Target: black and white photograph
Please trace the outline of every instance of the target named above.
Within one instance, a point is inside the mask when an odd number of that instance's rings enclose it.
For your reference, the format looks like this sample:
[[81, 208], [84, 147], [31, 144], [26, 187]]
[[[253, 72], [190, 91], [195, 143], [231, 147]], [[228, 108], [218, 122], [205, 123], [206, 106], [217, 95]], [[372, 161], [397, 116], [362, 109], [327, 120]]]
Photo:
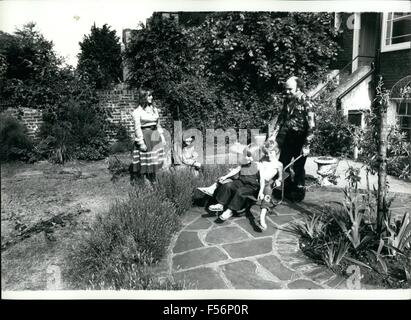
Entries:
[[195, 309], [164, 308], [163, 315], [186, 315], [194, 318], [199, 312], [232, 316], [247, 313], [246, 299], [411, 299], [411, 3], [407, 1], [238, 1], [110, 1], [20, 1], [0, 0], [1, 291], [3, 299], [229, 299], [245, 299], [241, 304]]

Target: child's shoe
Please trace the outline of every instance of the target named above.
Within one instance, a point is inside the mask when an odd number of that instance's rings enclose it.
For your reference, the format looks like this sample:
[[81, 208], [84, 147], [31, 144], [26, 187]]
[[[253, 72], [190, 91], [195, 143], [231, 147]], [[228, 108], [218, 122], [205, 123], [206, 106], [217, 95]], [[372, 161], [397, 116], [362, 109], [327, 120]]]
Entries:
[[257, 223], [257, 226], [263, 231], [267, 230], [267, 226], [265, 222], [262, 222], [260, 219]]

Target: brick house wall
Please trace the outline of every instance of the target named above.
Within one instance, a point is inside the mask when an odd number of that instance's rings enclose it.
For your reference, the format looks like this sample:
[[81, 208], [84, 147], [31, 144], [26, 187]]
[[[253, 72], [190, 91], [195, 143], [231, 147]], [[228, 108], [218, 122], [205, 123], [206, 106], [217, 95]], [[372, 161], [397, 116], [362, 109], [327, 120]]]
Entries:
[[394, 84], [401, 79], [406, 76], [411, 74], [411, 48], [406, 50], [402, 50], [386, 52], [381, 53], [380, 62], [380, 73], [382, 74], [385, 88], [391, 89]]
[[337, 36], [337, 42], [341, 49], [338, 53], [337, 60], [331, 64], [331, 69], [341, 69], [348, 64], [352, 60], [353, 44], [353, 29], [351, 25], [352, 23], [351, 19], [352, 13], [342, 13], [341, 16], [340, 35]]

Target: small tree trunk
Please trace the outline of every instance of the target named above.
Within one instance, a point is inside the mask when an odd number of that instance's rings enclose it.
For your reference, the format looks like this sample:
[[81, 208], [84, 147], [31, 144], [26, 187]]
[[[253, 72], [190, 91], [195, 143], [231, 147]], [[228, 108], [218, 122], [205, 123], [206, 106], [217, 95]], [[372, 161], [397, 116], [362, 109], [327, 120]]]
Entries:
[[387, 135], [388, 137], [387, 118], [387, 107], [386, 102], [383, 98], [382, 101], [379, 101], [378, 112], [378, 155], [379, 159], [378, 176], [378, 185], [377, 208], [377, 231], [380, 235], [384, 227], [382, 222], [385, 220], [387, 213], [386, 197], [387, 193], [387, 148], [388, 142]]

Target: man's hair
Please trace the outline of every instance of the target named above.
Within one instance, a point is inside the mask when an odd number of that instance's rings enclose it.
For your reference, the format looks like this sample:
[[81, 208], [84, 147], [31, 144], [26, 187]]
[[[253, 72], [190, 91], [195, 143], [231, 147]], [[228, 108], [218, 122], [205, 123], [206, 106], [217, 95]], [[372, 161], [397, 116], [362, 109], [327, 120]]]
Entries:
[[286, 82], [290, 80], [294, 80], [296, 82], [297, 86], [297, 88], [301, 90], [302, 92], [305, 88], [305, 84], [304, 80], [303, 80], [300, 78], [296, 76], [292, 76], [288, 78]]

